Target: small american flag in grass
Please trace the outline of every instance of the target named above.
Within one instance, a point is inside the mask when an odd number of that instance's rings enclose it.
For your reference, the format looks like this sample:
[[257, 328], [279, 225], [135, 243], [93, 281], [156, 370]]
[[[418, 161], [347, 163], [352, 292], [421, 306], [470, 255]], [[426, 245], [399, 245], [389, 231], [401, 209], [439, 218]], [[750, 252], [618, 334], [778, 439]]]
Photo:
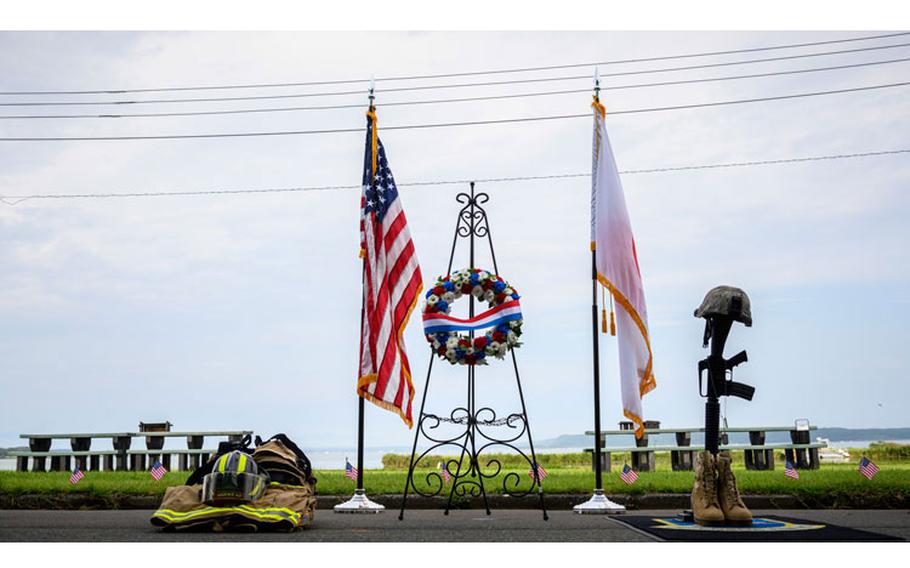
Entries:
[[157, 482], [162, 478], [168, 473], [167, 469], [163, 466], [159, 460], [157, 459], [150, 470], [150, 474]]
[[786, 460], [784, 472], [784, 475], [795, 480], [799, 480], [799, 473], [795, 468], [793, 462], [789, 460]]
[[81, 479], [85, 477], [84, 473], [77, 465], [73, 471], [69, 479], [69, 482], [74, 485], [78, 483]]
[[873, 462], [864, 456], [863, 456], [859, 465], [859, 472], [865, 477], [870, 480], [878, 473], [879, 469]]
[[445, 484], [446, 483], [450, 482], [451, 476], [447, 470], [445, 462], [439, 462], [438, 467], [441, 471], [441, 474]]
[[638, 475], [636, 471], [628, 466], [628, 464], [624, 464], [622, 472], [620, 473], [620, 477], [624, 483], [631, 485], [637, 481]]
[[359, 473], [357, 468], [355, 467], [346, 459], [345, 472], [345, 477], [355, 481], [358, 479]]
[[[537, 464], [537, 482], [541, 481], [548, 476], [548, 472], [544, 469], [542, 465]], [[533, 466], [529, 471], [529, 475], [533, 480], [534, 476], [535, 478]]]

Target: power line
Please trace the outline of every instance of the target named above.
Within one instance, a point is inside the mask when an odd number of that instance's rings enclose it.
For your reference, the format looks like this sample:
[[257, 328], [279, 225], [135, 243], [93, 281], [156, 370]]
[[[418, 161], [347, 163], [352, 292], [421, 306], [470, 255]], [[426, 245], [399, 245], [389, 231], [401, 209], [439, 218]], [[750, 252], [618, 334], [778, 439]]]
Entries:
[[[294, 193], [304, 192], [361, 189], [359, 185], [334, 185], [299, 187], [245, 189], [203, 190], [136, 192], [68, 194], [40, 194], [13, 196], [0, 196], [1, 201], [11, 206], [26, 200], [41, 199], [48, 200], [69, 199], [116, 198], [160, 197], [229, 195], [246, 194]], [[625, 170], [618, 172], [625, 175], [731, 168], [859, 158], [910, 153], [910, 148], [878, 151], [764, 160], [639, 169]], [[398, 183], [397, 187], [407, 187], [453, 185], [462, 185], [470, 182], [483, 183], [494, 183], [524, 181], [534, 181], [586, 177], [591, 176], [590, 172], [546, 175], [425, 181]]]
[[[1, 107], [60, 106], [100, 106], [150, 104], [164, 104], [263, 100], [364, 95], [365, 90], [357, 90], [283, 94], [222, 97], [203, 97], [102, 101], [0, 102]], [[910, 46], [909, 42], [905, 43], [841, 50], [718, 63], [607, 73], [600, 73], [601, 78], [681, 71], [722, 67], [789, 60], [904, 47]], [[480, 87], [591, 79], [591, 75], [574, 75], [569, 76], [448, 84], [421, 85], [380, 89], [380, 93], [403, 92], [442, 89]], [[603, 89], [610, 89], [610, 85], [603, 85]]]
[[[679, 59], [748, 53], [872, 40], [903, 36], [910, 32], [900, 32], [887, 34], [811, 42], [797, 43], [731, 50], [715, 51], [605, 61], [503, 69], [449, 73], [378, 77], [376, 81], [391, 81], [445, 78], [541, 71], [548, 70], [634, 63], [641, 63]], [[359, 83], [366, 83], [369, 79], [350, 79], [346, 80], [327, 80], [299, 82], [217, 85], [142, 88], [124, 89], [126, 88], [87, 90], [10, 91], [0, 92], [0, 95], [70, 95], [93, 94], [118, 94], [148, 92], [242, 89], [333, 85]]]
[[[103, 114], [33, 115], [0, 115], [0, 119], [108, 119], [223, 115], [298, 111], [336, 110], [340, 109], [363, 108], [363, 104], [355, 104], [279, 107], [201, 111], [145, 113]], [[910, 61], [910, 57], [895, 59], [822, 67], [742, 75], [654, 82], [648, 83], [613, 85], [602, 89], [611, 91], [638, 88], [644, 88], [758, 78], [847, 69], [897, 63]], [[588, 93], [590, 88], [536, 92], [426, 100], [387, 102], [377, 105], [381, 107], [470, 102], [571, 94]]]
[[[223, 133], [112, 136], [42, 137], [0, 137], [0, 142], [94, 141], [119, 141], [226, 138], [330, 134], [363, 132], [362, 128], [333, 129]], [[866, 86], [843, 89], [754, 98], [668, 106], [608, 111], [608, 115], [632, 114], [712, 107], [737, 104], [744, 104], [858, 92], [910, 85], [910, 81], [887, 84]], [[388, 126], [383, 127], [384, 131], [406, 130], [465, 126], [533, 122], [583, 118], [591, 118], [589, 113], [579, 114], [557, 115], [457, 122]]]

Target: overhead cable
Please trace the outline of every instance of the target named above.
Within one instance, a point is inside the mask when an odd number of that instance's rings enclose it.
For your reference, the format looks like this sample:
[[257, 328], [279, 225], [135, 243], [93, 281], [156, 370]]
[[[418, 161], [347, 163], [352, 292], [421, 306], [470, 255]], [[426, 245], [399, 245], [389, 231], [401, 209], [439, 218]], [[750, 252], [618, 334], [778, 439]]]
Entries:
[[[444, 78], [514, 73], [635, 63], [642, 63], [668, 60], [747, 53], [865, 41], [910, 35], [910, 31], [886, 34], [810, 42], [797, 43], [718, 51], [713, 51], [602, 61], [541, 66], [434, 74], [408, 75], [377, 77], [376, 81], [393, 81]], [[136, 88], [113, 88], [89, 90], [51, 90], [1, 91], [0, 95], [70, 95], [93, 94], [118, 94], [148, 92], [269, 88], [367, 83], [370, 79], [347, 79], [345, 80], [323, 80], [298, 82], [241, 84]]]
[[[279, 131], [186, 134], [103, 136], [9, 137], [0, 137], [0, 142], [42, 142], [65, 141], [123, 141], [228, 138], [304, 135], [313, 135], [364, 132], [362, 128], [351, 128]], [[607, 111], [607, 115], [619, 115], [713, 107], [737, 104], [745, 104], [858, 92], [905, 86], [910, 82], [900, 82], [825, 91], [818, 91], [756, 98], [644, 108]], [[590, 113], [557, 115], [455, 122], [384, 126], [381, 130], [388, 131], [516, 123], [547, 121], [582, 118], [590, 118]]]
[[[60, 101], [42, 102], [34, 101], [0, 102], [0, 106], [7, 107], [52, 106], [105, 106], [118, 105], [223, 102], [288, 99], [298, 98], [364, 95], [366, 90], [357, 90], [265, 95], [149, 99], [109, 101]], [[875, 50], [890, 49], [910, 46], [909, 42], [905, 43], [843, 50], [738, 61], [643, 70], [626, 71], [609, 73], [600, 73], [600, 78], [692, 70], [779, 61]], [[457, 88], [481, 87], [591, 79], [591, 75], [566, 76], [464, 83], [424, 85], [376, 89], [378, 93], [405, 92]], [[610, 85], [603, 85], [603, 89], [610, 89]]]
[[[112, 119], [222, 115], [300, 111], [313, 111], [364, 108], [364, 104], [343, 104], [341, 105], [321, 105], [309, 106], [256, 108], [203, 111], [107, 114], [29, 115], [0, 115], [0, 119]], [[832, 66], [743, 75], [619, 85], [601, 88], [605, 91], [612, 91], [628, 89], [691, 84], [735, 80], [761, 78], [786, 75], [847, 69], [897, 63], [910, 61], [910, 57], [896, 59]], [[518, 93], [510, 94], [425, 100], [384, 102], [377, 107], [405, 106], [485, 101], [520, 98], [586, 93], [590, 92], [590, 88], [550, 91]]]
[[[228, 189], [138, 192], [74, 193], [39, 194], [11, 196], [0, 196], [0, 200], [10, 205], [27, 200], [52, 200], [75, 199], [197, 196], [250, 194], [290, 193], [360, 189], [361, 185], [326, 185], [320, 186], [247, 189]], [[910, 148], [890, 150], [763, 160], [637, 169], [618, 171], [623, 175], [645, 174], [744, 167], [846, 159], [910, 153]], [[471, 182], [482, 183], [494, 183], [524, 181], [535, 181], [573, 178], [590, 177], [590, 172], [531, 176], [523, 176], [406, 182], [395, 184], [399, 187], [435, 186], [446, 185], [463, 185]]]

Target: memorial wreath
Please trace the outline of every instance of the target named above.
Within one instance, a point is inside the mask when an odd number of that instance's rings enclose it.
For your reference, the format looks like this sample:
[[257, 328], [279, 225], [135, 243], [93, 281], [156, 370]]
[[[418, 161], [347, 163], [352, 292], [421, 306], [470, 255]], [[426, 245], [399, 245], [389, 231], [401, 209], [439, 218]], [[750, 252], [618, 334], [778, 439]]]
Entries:
[[[522, 315], [517, 291], [499, 276], [488, 271], [474, 268], [459, 270], [438, 279], [433, 287], [427, 292], [423, 315], [424, 329], [427, 339], [436, 355], [452, 364], [473, 365], [487, 364], [487, 357], [504, 358], [508, 351], [520, 346]], [[489, 310], [467, 320], [449, 316], [454, 301], [467, 294], [473, 295], [477, 300], [487, 302]], [[467, 332], [477, 332], [486, 329], [485, 334], [471, 338]]]

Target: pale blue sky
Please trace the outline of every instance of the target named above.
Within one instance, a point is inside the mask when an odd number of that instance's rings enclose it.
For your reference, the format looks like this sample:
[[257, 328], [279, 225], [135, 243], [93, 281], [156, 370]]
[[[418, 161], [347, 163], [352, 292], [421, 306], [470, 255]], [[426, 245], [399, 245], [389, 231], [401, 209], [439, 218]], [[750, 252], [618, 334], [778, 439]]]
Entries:
[[[133, 428], [139, 420], [170, 420], [179, 429], [251, 428], [261, 433], [289, 432], [304, 446], [354, 446], [360, 274], [357, 252], [357, 190], [272, 195], [88, 200], [28, 201], [0, 210], [0, 445], [14, 445], [24, 431], [115, 431]], [[734, 330], [728, 352], [747, 347], [751, 359], [736, 375], [758, 388], [754, 402], [729, 401], [730, 424], [787, 424], [803, 416], [822, 426], [907, 427], [907, 323], [910, 310], [908, 159], [896, 156], [787, 165], [623, 176], [649, 307], [657, 389], [644, 399], [645, 416], [675, 427], [698, 425], [704, 408], [694, 389], [703, 323], [691, 316], [706, 291], [718, 283], [742, 286], [752, 298], [755, 327]], [[521, 67], [836, 39], [864, 33], [52, 33], [0, 33], [0, 90], [78, 89], [294, 81]], [[525, 344], [518, 354], [534, 435], [541, 438], [591, 429], [589, 179], [485, 184], [500, 270], [523, 294]], [[359, 183], [363, 138], [360, 133], [325, 136], [138, 142], [0, 143], [0, 195], [283, 187]], [[910, 148], [910, 109], [906, 87], [771, 103], [607, 117], [620, 170]], [[587, 119], [461, 128], [382, 132], [382, 126], [588, 112], [588, 94], [383, 109], [382, 102], [545, 90], [540, 85], [386, 93], [379, 82], [380, 132], [398, 182], [586, 172], [590, 169], [591, 122]], [[910, 63], [780, 77], [610, 92], [609, 85], [802, 68], [909, 56], [910, 48], [712, 70], [604, 80], [608, 110], [736, 99], [906, 81]], [[1, 136], [144, 134], [360, 127], [362, 110], [153, 119], [1, 121]], [[446, 270], [458, 186], [401, 188], [426, 281]], [[478, 401], [513, 411], [518, 399], [506, 364], [478, 370]], [[396, 416], [368, 405], [368, 445], [406, 445], [413, 435]], [[464, 375], [436, 365], [429, 406], [437, 412], [462, 403]], [[603, 392], [605, 424], [621, 419], [614, 344], [606, 340]], [[420, 397], [428, 356], [416, 317], [405, 333]], [[184, 103], [179, 109], [250, 108], [249, 103]], [[302, 99], [303, 105], [366, 102], [358, 97]], [[133, 105], [131, 112], [164, 111], [166, 106]], [[585, 79], [551, 88], [586, 88]], [[52, 111], [73, 114], [86, 108], [58, 107]], [[0, 115], [35, 111], [1, 107]], [[550, 74], [585, 75], [587, 69]]]

